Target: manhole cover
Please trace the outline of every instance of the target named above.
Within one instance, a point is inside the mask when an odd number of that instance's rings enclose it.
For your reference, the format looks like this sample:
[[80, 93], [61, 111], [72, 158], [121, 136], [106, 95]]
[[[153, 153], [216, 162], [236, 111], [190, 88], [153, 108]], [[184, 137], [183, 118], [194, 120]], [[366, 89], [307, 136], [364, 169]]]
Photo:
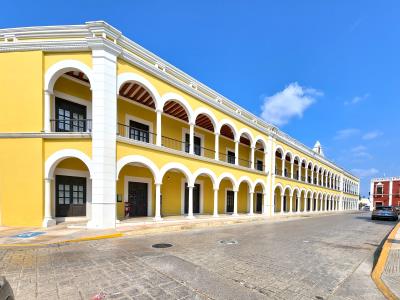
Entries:
[[160, 243], [156, 244], [153, 244], [152, 247], [155, 248], [168, 248], [173, 246], [172, 244], [166, 243]]
[[222, 240], [218, 241], [219, 244], [223, 244], [228, 245], [238, 244], [238, 241], [234, 240]]

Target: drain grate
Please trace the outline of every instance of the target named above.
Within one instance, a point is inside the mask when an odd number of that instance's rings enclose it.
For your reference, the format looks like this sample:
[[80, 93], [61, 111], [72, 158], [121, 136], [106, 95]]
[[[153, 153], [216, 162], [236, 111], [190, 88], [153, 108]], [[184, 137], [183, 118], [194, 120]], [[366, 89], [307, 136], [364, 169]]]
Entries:
[[218, 241], [219, 244], [230, 245], [238, 244], [238, 241], [232, 239], [230, 240], [222, 240]]
[[160, 243], [156, 244], [153, 244], [152, 247], [155, 248], [168, 248], [173, 246], [172, 244], [166, 243]]

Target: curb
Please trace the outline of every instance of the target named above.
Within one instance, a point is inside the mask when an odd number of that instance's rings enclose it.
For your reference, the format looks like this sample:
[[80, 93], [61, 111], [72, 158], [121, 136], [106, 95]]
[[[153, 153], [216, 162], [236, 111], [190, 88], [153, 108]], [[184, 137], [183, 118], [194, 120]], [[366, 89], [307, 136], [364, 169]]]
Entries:
[[5, 247], [5, 248], [24, 247], [42, 247], [52, 245], [57, 245], [71, 243], [76, 243], [78, 242], [89, 241], [107, 239], [116, 238], [124, 236], [124, 234], [122, 233], [113, 233], [115, 234], [99, 235], [100, 236], [85, 237], [73, 239], [47, 243], [32, 243], [12, 244], [0, 244], [0, 248]]
[[377, 287], [387, 299], [393, 300], [397, 300], [399, 299], [386, 285], [381, 278], [381, 276], [384, 270], [392, 244], [391, 240], [393, 240], [397, 233], [400, 228], [400, 221], [393, 229], [388, 236], [381, 250], [379, 257], [375, 266], [371, 274], [372, 279], [375, 283]]

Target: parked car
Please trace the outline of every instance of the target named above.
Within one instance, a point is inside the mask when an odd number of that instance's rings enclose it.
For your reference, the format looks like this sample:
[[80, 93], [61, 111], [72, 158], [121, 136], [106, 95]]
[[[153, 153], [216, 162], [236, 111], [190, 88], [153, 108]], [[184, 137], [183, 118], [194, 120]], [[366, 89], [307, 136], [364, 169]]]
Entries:
[[371, 217], [372, 220], [379, 219], [384, 219], [391, 220], [395, 221], [398, 220], [398, 216], [397, 212], [393, 206], [377, 206], [373, 211]]
[[4, 276], [0, 276], [0, 300], [14, 300], [14, 295], [11, 287], [9, 283]]
[[366, 205], [361, 209], [364, 211], [370, 211], [370, 206]]
[[396, 206], [394, 207], [397, 212], [398, 215], [400, 215], [400, 206]]

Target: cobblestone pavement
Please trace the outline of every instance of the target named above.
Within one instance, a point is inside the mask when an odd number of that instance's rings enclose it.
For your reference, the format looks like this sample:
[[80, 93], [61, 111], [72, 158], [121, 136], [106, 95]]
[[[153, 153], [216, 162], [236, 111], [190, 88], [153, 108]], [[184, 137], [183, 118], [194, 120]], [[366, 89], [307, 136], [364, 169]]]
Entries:
[[398, 230], [395, 237], [392, 242], [392, 244], [384, 270], [381, 277], [384, 282], [397, 297], [400, 298], [400, 230]]
[[[105, 299], [325, 299], [331, 296], [357, 268], [367, 256], [371, 256], [381, 241], [393, 226], [393, 222], [370, 221], [368, 213], [340, 214], [320, 217], [316, 216], [294, 220], [269, 223], [245, 224], [154, 235], [87, 242], [32, 249], [0, 249], [0, 274], [5, 274], [19, 299], [89, 299], [101, 290], [107, 295]], [[158, 242], [172, 243], [172, 248], [155, 249], [150, 246]]]

